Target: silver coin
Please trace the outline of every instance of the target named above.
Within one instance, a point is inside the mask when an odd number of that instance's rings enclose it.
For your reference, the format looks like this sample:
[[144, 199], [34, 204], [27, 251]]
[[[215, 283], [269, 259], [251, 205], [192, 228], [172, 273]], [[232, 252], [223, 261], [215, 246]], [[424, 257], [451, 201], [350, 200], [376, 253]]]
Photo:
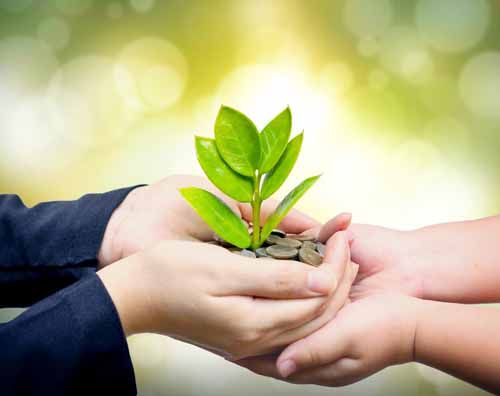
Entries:
[[266, 251], [266, 248], [262, 247], [257, 249], [256, 249], [255, 253], [258, 258], [263, 257], [269, 257], [269, 256]]
[[302, 242], [294, 239], [288, 238], [280, 238], [280, 239], [276, 241], [276, 245], [284, 246], [298, 249], [299, 248], [302, 246]]
[[269, 245], [273, 245], [278, 243], [278, 241], [282, 239], [281, 237], [273, 234], [270, 234], [266, 240], [266, 243]]
[[256, 258], [256, 254], [252, 251], [251, 250], [243, 249], [244, 250], [235, 251], [235, 253], [245, 257], [254, 258]]
[[280, 237], [282, 238], [286, 237], [287, 234], [283, 231], [278, 229], [274, 229], [273, 231], [272, 229], [271, 235], [275, 235]]
[[322, 257], [319, 253], [314, 250], [310, 248], [301, 248], [299, 251], [299, 257], [300, 261], [313, 266], [319, 266], [322, 262], [323, 261]]
[[313, 241], [316, 239], [314, 235], [306, 234], [289, 234], [288, 233], [287, 238], [293, 239], [299, 241]]
[[299, 251], [295, 248], [279, 245], [273, 245], [266, 248], [266, 250], [267, 254], [275, 258], [280, 259], [292, 259], [296, 257]]
[[316, 250], [316, 244], [314, 242], [310, 241], [303, 241], [302, 244], [302, 248], [309, 248], [315, 250]]

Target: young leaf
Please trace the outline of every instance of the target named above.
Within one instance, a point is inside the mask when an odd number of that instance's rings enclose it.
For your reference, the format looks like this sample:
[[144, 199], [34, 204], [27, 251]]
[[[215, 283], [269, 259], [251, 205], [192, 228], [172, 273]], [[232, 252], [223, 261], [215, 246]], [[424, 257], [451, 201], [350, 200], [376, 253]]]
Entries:
[[275, 166], [286, 148], [290, 136], [291, 128], [291, 113], [288, 107], [272, 120], [262, 131], [260, 135], [261, 159], [259, 169], [261, 173], [267, 173]]
[[251, 242], [247, 228], [240, 218], [222, 201], [215, 195], [205, 190], [194, 187], [187, 187], [179, 190], [182, 195], [206, 223], [221, 237], [226, 241], [242, 249], [249, 247]]
[[303, 139], [303, 132], [294, 138], [289, 142], [279, 160], [272, 170], [265, 176], [262, 188], [261, 195], [262, 199], [266, 199], [279, 189], [289, 175], [298, 157], [301, 147]]
[[220, 154], [227, 164], [234, 170], [244, 176], [253, 177], [260, 161], [260, 148], [259, 135], [257, 129], [251, 120], [238, 111], [228, 107], [222, 106], [218, 114], [215, 125], [215, 139], [217, 148]]
[[224, 161], [218, 152], [216, 147], [215, 140], [209, 138], [195, 137], [195, 143], [198, 161], [210, 181], [222, 191], [230, 197], [241, 202], [251, 202], [253, 194], [253, 184], [252, 180], [237, 173], [230, 168]]
[[275, 229], [292, 208], [297, 202], [314, 183], [319, 179], [320, 175], [316, 175], [318, 176], [311, 177], [305, 180], [292, 190], [280, 203], [275, 210], [267, 220], [262, 230], [261, 237], [261, 242], [265, 241], [271, 233], [273, 229]]

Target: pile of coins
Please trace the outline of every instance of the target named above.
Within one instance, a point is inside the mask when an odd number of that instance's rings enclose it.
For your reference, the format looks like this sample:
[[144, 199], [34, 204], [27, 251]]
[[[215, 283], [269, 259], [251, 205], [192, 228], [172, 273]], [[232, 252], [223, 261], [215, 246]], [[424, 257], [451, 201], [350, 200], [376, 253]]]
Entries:
[[313, 236], [300, 234], [301, 235], [287, 234], [280, 230], [273, 230], [263, 245], [255, 251], [237, 248], [218, 238], [212, 243], [222, 246], [233, 252], [247, 257], [256, 258], [296, 260], [314, 266], [318, 266], [322, 263], [325, 252], [325, 245], [314, 238]]

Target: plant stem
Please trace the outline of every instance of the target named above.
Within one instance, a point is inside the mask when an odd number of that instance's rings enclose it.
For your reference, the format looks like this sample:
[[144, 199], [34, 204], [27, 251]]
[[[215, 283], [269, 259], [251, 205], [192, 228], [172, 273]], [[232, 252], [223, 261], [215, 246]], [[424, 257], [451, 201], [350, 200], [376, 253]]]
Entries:
[[252, 201], [252, 209], [253, 217], [252, 215], [253, 227], [253, 235], [251, 249], [256, 250], [260, 245], [260, 212], [261, 206], [260, 189], [261, 175], [258, 173], [254, 179], [254, 195]]

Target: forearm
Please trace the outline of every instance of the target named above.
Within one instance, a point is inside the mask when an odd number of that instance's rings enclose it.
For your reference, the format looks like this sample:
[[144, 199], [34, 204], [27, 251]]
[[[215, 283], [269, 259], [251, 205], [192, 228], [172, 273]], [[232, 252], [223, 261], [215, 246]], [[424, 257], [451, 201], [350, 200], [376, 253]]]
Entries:
[[500, 216], [471, 221], [443, 224], [426, 227], [412, 232], [413, 238], [413, 245], [410, 254], [415, 264], [421, 267], [423, 272], [422, 277], [424, 298], [443, 301], [470, 303], [500, 301], [500, 289], [498, 285], [500, 278]]
[[430, 301], [417, 300], [417, 326], [415, 334], [414, 357], [416, 361], [436, 368], [495, 393], [500, 393], [500, 340], [497, 336], [500, 332], [500, 310], [494, 308], [463, 305]]
[[31, 208], [25, 206], [19, 197], [12, 195], [0, 195], [0, 306], [24, 306], [29, 305], [63, 288], [95, 271], [98, 264], [98, 256], [109, 219], [131, 190], [130, 188], [102, 194], [89, 194], [77, 200], [42, 203]]

